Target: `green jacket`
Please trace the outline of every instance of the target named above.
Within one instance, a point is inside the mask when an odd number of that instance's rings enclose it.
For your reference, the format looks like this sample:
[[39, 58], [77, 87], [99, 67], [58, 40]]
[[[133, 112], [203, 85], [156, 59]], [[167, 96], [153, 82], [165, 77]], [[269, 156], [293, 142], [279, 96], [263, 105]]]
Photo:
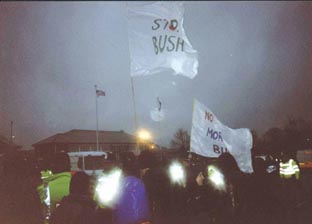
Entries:
[[45, 189], [45, 185], [49, 187], [50, 199], [50, 211], [51, 213], [55, 210], [56, 204], [60, 202], [63, 197], [69, 195], [69, 188], [71, 177], [71, 173], [69, 172], [61, 172], [63, 173], [51, 174], [50, 176], [46, 177], [42, 180], [42, 184], [37, 187], [37, 190], [39, 194], [41, 203], [42, 203], [43, 207], [46, 206], [45, 200], [47, 199], [47, 195]]
[[292, 177], [293, 176], [295, 176], [297, 180], [299, 179], [300, 175], [300, 170], [296, 162], [292, 159], [291, 158], [288, 162], [284, 163], [281, 162], [280, 165], [280, 177], [284, 179], [288, 179]]

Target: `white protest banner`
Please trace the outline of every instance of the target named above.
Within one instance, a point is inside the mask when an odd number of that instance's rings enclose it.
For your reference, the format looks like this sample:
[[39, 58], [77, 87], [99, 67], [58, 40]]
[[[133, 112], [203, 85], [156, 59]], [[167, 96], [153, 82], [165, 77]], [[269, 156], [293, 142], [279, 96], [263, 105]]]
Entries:
[[197, 51], [193, 49], [183, 29], [183, 20], [184, 10], [183, 3], [179, 2], [170, 2], [165, 1], [161, 2], [127, 2], [128, 16], [128, 29], [129, 45], [131, 64], [131, 76], [149, 75], [164, 71], [171, 69], [177, 74], [185, 76], [193, 79], [197, 74], [198, 62], [197, 55]]
[[250, 130], [245, 128], [237, 129], [232, 129], [222, 124], [214, 114], [207, 107], [196, 100], [194, 100], [193, 111], [192, 127], [191, 132], [191, 142], [190, 144], [191, 152], [207, 157], [219, 157], [222, 153], [227, 152], [233, 155], [241, 171], [248, 173], [252, 173], [253, 171], [251, 157], [252, 140], [252, 136]]

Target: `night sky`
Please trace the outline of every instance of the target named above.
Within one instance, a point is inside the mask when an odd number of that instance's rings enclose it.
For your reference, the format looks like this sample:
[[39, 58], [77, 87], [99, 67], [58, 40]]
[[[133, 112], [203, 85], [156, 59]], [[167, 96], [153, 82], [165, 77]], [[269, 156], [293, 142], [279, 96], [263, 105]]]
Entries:
[[[312, 2], [203, 2], [185, 2], [184, 27], [187, 37], [199, 55], [199, 66], [198, 75], [192, 80], [182, 76], [175, 76], [169, 71], [150, 76], [134, 77], [136, 107], [139, 127], [143, 127], [151, 131], [158, 143], [167, 147], [177, 128], [191, 129], [192, 105], [194, 97], [211, 109], [221, 122], [232, 128], [247, 128], [254, 129], [261, 133], [272, 127], [281, 127], [288, 116], [312, 120]], [[134, 135], [134, 113], [131, 94], [130, 61], [127, 30], [126, 3], [120, 2], [0, 2], [0, 135], [10, 137], [10, 121], [14, 122], [15, 142], [28, 150], [31, 144], [49, 136], [74, 129], [96, 130], [94, 84], [106, 92], [106, 96], [98, 98], [99, 124], [100, 130], [124, 130]], [[150, 111], [158, 106], [157, 97], [161, 100], [166, 118], [161, 122], [152, 121]]]

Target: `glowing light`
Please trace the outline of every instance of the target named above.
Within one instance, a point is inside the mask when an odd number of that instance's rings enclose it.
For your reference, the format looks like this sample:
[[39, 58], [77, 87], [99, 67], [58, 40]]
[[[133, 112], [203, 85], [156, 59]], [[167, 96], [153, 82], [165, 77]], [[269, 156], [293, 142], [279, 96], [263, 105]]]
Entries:
[[44, 200], [44, 201], [47, 206], [50, 206], [51, 199], [50, 198], [50, 191], [49, 186], [50, 185], [46, 184], [44, 185], [44, 189], [46, 197]]
[[169, 168], [169, 173], [171, 180], [173, 183], [184, 184], [185, 182], [185, 173], [183, 167], [180, 163], [176, 162], [175, 162], [171, 164]]
[[45, 179], [51, 176], [52, 176], [52, 171], [48, 170], [43, 171], [39, 172], [41, 173], [41, 179]]
[[151, 133], [148, 131], [143, 129], [139, 131], [138, 134], [139, 139], [144, 140], [150, 140], [152, 137]]
[[96, 196], [96, 198], [101, 205], [111, 207], [118, 198], [118, 196], [120, 192], [120, 186], [122, 174], [122, 171], [119, 169], [115, 169], [117, 170], [113, 170], [110, 174], [103, 175], [98, 178], [97, 185], [95, 190]]
[[217, 189], [221, 190], [225, 190], [225, 185], [224, 176], [215, 166], [211, 165], [209, 166], [208, 167], [208, 175], [209, 179], [214, 185]]

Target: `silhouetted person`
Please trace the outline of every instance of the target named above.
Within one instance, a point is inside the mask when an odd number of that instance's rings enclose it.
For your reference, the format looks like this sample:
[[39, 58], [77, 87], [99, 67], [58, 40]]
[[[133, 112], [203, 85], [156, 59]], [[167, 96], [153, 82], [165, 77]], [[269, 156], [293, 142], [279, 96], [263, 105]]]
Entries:
[[270, 224], [280, 223], [281, 214], [279, 210], [280, 204], [276, 192], [278, 189], [276, 186], [276, 182], [273, 178], [276, 176], [271, 176], [267, 171], [267, 165], [264, 159], [260, 158], [255, 158], [253, 161], [253, 167], [254, 173], [250, 177], [248, 185], [247, 194], [247, 206], [244, 212], [244, 217], [245, 223], [251, 223], [260, 224], [265, 223]]
[[246, 189], [244, 189], [246, 186], [246, 179], [244, 173], [240, 170], [234, 157], [229, 153], [224, 153], [219, 156], [217, 160], [217, 164], [219, 168], [225, 177], [226, 193], [223, 200], [224, 214], [224, 218], [226, 218], [225, 223], [239, 223], [239, 220], [242, 213], [242, 209], [244, 206], [246, 193]]
[[141, 176], [141, 178], [145, 185], [148, 195], [149, 202], [149, 206], [151, 210], [152, 221], [158, 223], [170, 223], [170, 216], [174, 215], [175, 212], [171, 211], [172, 209], [172, 204], [174, 203], [176, 208], [178, 204], [181, 205], [176, 201], [172, 202], [171, 198], [173, 195], [171, 194], [172, 188], [170, 182], [170, 178], [168, 174], [169, 163], [166, 161], [158, 162], [156, 157], [154, 153], [148, 150], [143, 150], [138, 158]]
[[154, 206], [156, 198], [158, 188], [159, 188], [158, 184], [160, 183], [156, 181], [156, 159], [152, 152], [148, 150], [143, 150], [140, 154], [138, 158], [138, 163], [140, 171], [140, 176], [146, 188], [148, 195], [149, 202], [149, 206], [151, 209], [151, 213], [154, 214]]
[[205, 170], [208, 170], [204, 168], [197, 171], [197, 176], [195, 177], [193, 176], [195, 184], [192, 188], [188, 193], [189, 198], [188, 198], [186, 206], [187, 206], [186, 213], [187, 211], [187, 223], [192, 224], [209, 224], [214, 222], [211, 220], [217, 220], [216, 223], [219, 223], [219, 219], [217, 217], [217, 212], [220, 208], [218, 206], [218, 193], [212, 186], [207, 183], [207, 174], [205, 174]]
[[35, 164], [18, 152], [10, 153], [4, 157], [4, 172], [1, 178], [0, 187], [0, 223], [9, 224], [37, 224], [42, 223], [42, 218], [40, 210], [40, 201], [36, 191], [36, 184], [40, 181], [40, 177], [34, 171]]
[[300, 177], [300, 170], [298, 164], [295, 160], [290, 157], [287, 153], [282, 155], [282, 160], [280, 163], [280, 169], [281, 187], [279, 190], [283, 193], [279, 196], [281, 196], [282, 208], [281, 206], [282, 211], [285, 215], [284, 216], [284, 223], [292, 224], [297, 222], [297, 213], [295, 210], [299, 202], [298, 197], [300, 190], [301, 192], [299, 179]]
[[63, 198], [69, 194], [69, 187], [71, 178], [70, 167], [70, 162], [68, 154], [64, 152], [61, 152], [50, 155], [49, 160], [49, 165], [48, 170], [41, 171], [41, 174], [45, 173], [46, 174], [49, 170], [49, 175], [40, 177], [42, 178], [42, 182], [37, 188], [38, 193], [40, 197], [41, 203], [41, 212], [47, 223], [50, 216], [53, 212], [57, 205]]
[[90, 187], [91, 182], [90, 178], [86, 173], [82, 172], [76, 172], [73, 176], [70, 182], [70, 194], [62, 199], [59, 206], [55, 210], [52, 214], [50, 224], [95, 224], [100, 223], [99, 217], [97, 211], [97, 204], [93, 201], [91, 191], [91, 185]]

